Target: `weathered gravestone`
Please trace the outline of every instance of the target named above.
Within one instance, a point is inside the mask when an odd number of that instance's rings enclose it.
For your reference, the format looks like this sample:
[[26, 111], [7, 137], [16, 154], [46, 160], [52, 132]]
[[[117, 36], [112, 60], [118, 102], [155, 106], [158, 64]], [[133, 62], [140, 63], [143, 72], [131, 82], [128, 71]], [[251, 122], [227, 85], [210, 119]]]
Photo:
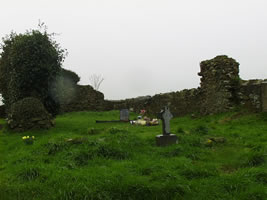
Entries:
[[173, 144], [177, 144], [178, 142], [177, 136], [173, 134], [170, 133], [170, 121], [173, 117], [173, 116], [170, 111], [168, 107], [166, 105], [163, 110], [162, 109], [158, 116], [162, 121], [162, 125], [163, 131], [162, 135], [157, 135], [156, 138], [156, 142], [157, 146], [165, 146]]
[[127, 122], [129, 121], [129, 110], [127, 109], [124, 109], [120, 110], [120, 121], [124, 121]]
[[265, 82], [262, 82], [261, 87], [261, 100], [262, 110], [263, 112], [267, 112], [267, 81], [263, 81]]
[[96, 120], [96, 123], [107, 123], [122, 122], [129, 122], [129, 110], [127, 109], [123, 109], [121, 110], [120, 111], [120, 120], [110, 120], [106, 121], [100, 120]]

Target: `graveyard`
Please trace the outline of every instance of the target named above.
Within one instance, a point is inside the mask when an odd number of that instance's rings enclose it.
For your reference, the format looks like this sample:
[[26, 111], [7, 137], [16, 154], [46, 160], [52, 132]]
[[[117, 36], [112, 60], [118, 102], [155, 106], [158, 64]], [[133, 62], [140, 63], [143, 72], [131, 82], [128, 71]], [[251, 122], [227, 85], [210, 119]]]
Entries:
[[[134, 125], [124, 122], [96, 123], [96, 120], [106, 121], [111, 120], [119, 120], [120, 112], [116, 111], [94, 112], [93, 111], [65, 113], [57, 116], [55, 120], [55, 126], [48, 130], [31, 130], [24, 132], [9, 131], [6, 126], [4, 119], [1, 119], [0, 142], [0, 199], [6, 200], [13, 199], [163, 199], [241, 199], [253, 200], [266, 199], [266, 167], [267, 113], [253, 113], [239, 109], [234, 111], [206, 116], [193, 116], [175, 117], [170, 120], [170, 132], [176, 135], [179, 143], [162, 147], [156, 145], [155, 137], [162, 133], [162, 123], [157, 126], [146, 126]], [[23, 136], [34, 136], [33, 144], [28, 144], [24, 142]], [[130, 112], [129, 120], [136, 119], [138, 113]]]
[[180, 91], [157, 94], [121, 100], [107, 100], [103, 93], [89, 85], [79, 85], [79, 75], [62, 67], [66, 53], [47, 31], [32, 30], [22, 34], [12, 33], [3, 39], [0, 56], [0, 91], [4, 104], [0, 106], [0, 200], [29, 199], [82, 200], [90, 199], [95, 200], [111, 199], [122, 200], [144, 199], [167, 200], [173, 199], [198, 200], [214, 199], [253, 200], [267, 200], [266, 146], [267, 142], [267, 79], [243, 80], [239, 75], [239, 63], [234, 59], [225, 55], [221, 55], [200, 62], [200, 82], [199, 87]]

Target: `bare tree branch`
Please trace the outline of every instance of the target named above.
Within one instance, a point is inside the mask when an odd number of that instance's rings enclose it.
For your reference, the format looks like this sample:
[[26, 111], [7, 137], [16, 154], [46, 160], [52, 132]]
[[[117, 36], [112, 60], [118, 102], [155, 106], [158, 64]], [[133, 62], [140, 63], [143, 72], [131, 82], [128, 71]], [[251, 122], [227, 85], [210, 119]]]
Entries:
[[90, 76], [89, 79], [90, 82], [93, 88], [98, 91], [100, 86], [104, 80], [104, 78], [100, 75], [94, 74]]

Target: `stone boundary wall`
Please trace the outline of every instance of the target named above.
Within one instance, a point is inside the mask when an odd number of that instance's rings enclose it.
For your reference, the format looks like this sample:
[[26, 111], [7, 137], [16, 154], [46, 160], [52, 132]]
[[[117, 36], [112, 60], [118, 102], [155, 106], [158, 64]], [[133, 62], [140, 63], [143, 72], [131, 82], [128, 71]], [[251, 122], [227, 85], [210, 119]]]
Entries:
[[[147, 96], [145, 99], [135, 98], [117, 101], [106, 101], [106, 104], [109, 104], [109, 110], [118, 110], [126, 108], [130, 109], [135, 112], [138, 112], [142, 109], [146, 109], [149, 114], [156, 115], [165, 105], [169, 105], [171, 111], [174, 116], [183, 116], [189, 114], [210, 114], [222, 112], [230, 110], [239, 105], [243, 106], [253, 112], [259, 112], [263, 111], [267, 112], [267, 81], [263, 87], [264, 80], [249, 80], [247, 81], [243, 81], [238, 88], [236, 96], [238, 102], [233, 101], [230, 107], [228, 102], [227, 104], [229, 107], [219, 109], [219, 107], [212, 111], [213, 104], [208, 108], [209, 104], [203, 103], [203, 92], [201, 88], [185, 90], [169, 93], [158, 94], [154, 96]], [[263, 91], [265, 92], [265, 97], [262, 96]], [[210, 96], [210, 98], [214, 98], [214, 96]], [[210, 112], [207, 112], [208, 109]]]
[[[224, 56], [218, 56], [210, 60], [202, 61], [200, 64], [200, 71], [198, 74], [201, 78], [200, 87], [191, 89], [186, 89], [181, 91], [159, 94], [152, 96], [147, 96], [128, 99], [115, 101], [108, 100], [104, 100], [104, 95], [100, 92], [95, 90], [89, 85], [76, 85], [69, 87], [67, 94], [62, 96], [64, 100], [61, 104], [61, 112], [92, 111], [99, 111], [118, 110], [127, 108], [138, 113], [142, 109], [147, 110], [148, 114], [155, 115], [165, 106], [168, 105], [174, 116], [183, 116], [189, 114], [199, 114], [204, 115], [218, 113], [228, 111], [238, 106], [244, 106], [252, 111], [258, 112], [263, 111], [267, 111], [267, 79], [263, 80], [252, 80], [244, 81], [239, 78], [239, 64], [233, 59], [223, 55]], [[4, 111], [4, 106], [0, 106], [0, 116]]]
[[[259, 112], [262, 111], [267, 111], [267, 104], [266, 106], [267, 100], [267, 93], [266, 88], [264, 91], [263, 88], [264, 82], [266, 82], [266, 80], [263, 80], [256, 79], [252, 80], [242, 81], [241, 86], [240, 84], [239, 94], [240, 104], [253, 111]], [[265, 95], [262, 94], [264, 93]]]
[[152, 97], [151, 96], [141, 97], [129, 99], [118, 101], [107, 101], [108, 104], [113, 104], [113, 109], [116, 110], [127, 108], [135, 112], [139, 112], [142, 108], [143, 109], [147, 110], [148, 114], [155, 115], [161, 110], [163, 106], [167, 105], [170, 107], [171, 111], [174, 116], [181, 116], [185, 115], [189, 113], [199, 113], [201, 106], [195, 102], [200, 102], [200, 90], [198, 89], [186, 89], [181, 91], [168, 93], [158, 94]]
[[149, 114], [155, 114], [161, 110], [166, 105], [170, 106], [171, 111], [174, 116], [184, 116], [182, 115], [197, 113], [203, 115], [218, 113], [228, 111], [240, 105], [244, 106], [252, 111], [267, 111], [267, 80], [252, 80], [244, 81], [239, 78], [239, 63], [233, 59], [223, 55], [224, 56], [218, 56], [210, 60], [202, 61], [200, 64], [200, 71], [198, 74], [201, 78], [200, 88], [185, 90], [170, 93], [158, 94], [152, 97], [149, 96], [123, 100], [119, 101], [105, 101], [109, 105], [109, 109], [122, 109], [126, 108], [131, 109], [136, 112], [138, 112], [142, 109], [146, 109]]
[[96, 111], [107, 110], [106, 103], [104, 99], [104, 95], [100, 92], [95, 90], [89, 85], [76, 85], [74, 89], [75, 90], [74, 95], [74, 96], [70, 102], [61, 105], [61, 111], [62, 113], [67, 112], [86, 111]]
[[261, 84], [261, 109], [263, 112], [267, 112], [267, 79], [265, 79]]

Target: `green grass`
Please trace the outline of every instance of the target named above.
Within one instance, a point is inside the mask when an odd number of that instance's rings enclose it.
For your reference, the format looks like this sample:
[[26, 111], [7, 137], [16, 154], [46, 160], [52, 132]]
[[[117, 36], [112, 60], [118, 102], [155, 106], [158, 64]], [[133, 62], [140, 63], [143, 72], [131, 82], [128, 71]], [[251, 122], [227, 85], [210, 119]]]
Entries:
[[[254, 200], [267, 200], [267, 173], [266, 168], [267, 124], [267, 113], [254, 114], [243, 112], [233, 112], [193, 119], [189, 117], [175, 118], [171, 121], [171, 132], [177, 135], [179, 139], [179, 144], [166, 147], [156, 147], [155, 142], [155, 136], [161, 133], [161, 126], [146, 127], [131, 125], [127, 123], [110, 123], [96, 124], [94, 120], [109, 120], [118, 118], [120, 112], [112, 111], [110, 112], [84, 112], [70, 113], [58, 116], [55, 121], [55, 127], [49, 130], [37, 131], [31, 131], [22, 133], [10, 132], [5, 128], [0, 131], [0, 200], [6, 200], [23, 199], [27, 200], [34, 199], [53, 199], [57, 200], [76, 199], [124, 199], [187, 199]], [[34, 135], [36, 139], [33, 145], [26, 145], [23, 141], [21, 136]], [[209, 138], [223, 137], [225, 142], [208, 142]], [[136, 116], [132, 112], [131, 119]], [[1, 124], [5, 124], [4, 120], [0, 120]]]

